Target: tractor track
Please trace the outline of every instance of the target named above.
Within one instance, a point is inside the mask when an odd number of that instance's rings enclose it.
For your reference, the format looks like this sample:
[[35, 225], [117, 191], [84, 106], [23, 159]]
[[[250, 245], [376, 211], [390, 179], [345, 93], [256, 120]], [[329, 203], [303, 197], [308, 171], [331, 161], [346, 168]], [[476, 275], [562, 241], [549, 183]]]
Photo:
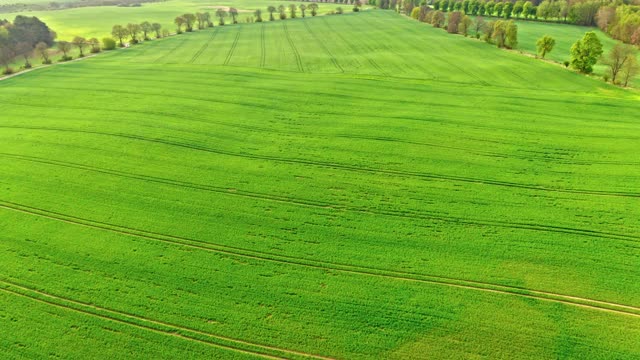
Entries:
[[0, 128], [9, 128], [30, 130], [53, 131], [90, 134], [117, 137], [180, 147], [192, 150], [243, 158], [293, 164], [306, 165], [359, 173], [380, 174], [441, 181], [445, 181], [512, 188], [555, 193], [564, 193], [595, 196], [628, 197], [633, 198], [640, 198], [640, 193], [564, 188], [553, 188], [540, 185], [525, 184], [489, 179], [474, 178], [468, 177], [409, 171], [386, 169], [380, 169], [343, 164], [311, 160], [242, 153], [212, 148], [200, 145], [190, 144], [156, 138], [151, 138], [138, 135], [92, 131], [88, 130], [76, 130], [52, 127], [6, 126], [0, 126]]
[[[66, 297], [55, 295], [4, 279], [0, 279], [0, 291], [23, 297], [67, 310], [78, 312], [88, 315], [160, 333], [225, 349], [270, 359], [286, 359], [286, 357], [269, 354], [269, 352], [280, 353], [284, 355], [297, 356], [321, 360], [330, 360], [331, 358], [298, 351], [254, 343], [229, 337], [218, 335], [203, 331], [154, 319], [111, 309], [79, 301]], [[244, 349], [238, 346], [245, 346], [262, 350], [262, 351]], [[209, 341], [195, 336], [199, 335], [209, 338]], [[233, 345], [223, 343], [232, 343]]]
[[438, 285], [507, 295], [565, 304], [585, 308], [640, 318], [640, 307], [544, 291], [478, 281], [460, 279], [448, 277], [390, 270], [332, 262], [321, 261], [240, 248], [232, 246], [215, 244], [204, 241], [177, 236], [157, 233], [72, 216], [33, 207], [0, 200], [0, 208], [79, 226], [101, 230], [128, 236], [216, 253], [234, 257], [238, 257], [302, 267], [333, 271], [371, 277]]
[[284, 22], [282, 22], [285, 35], [288, 42], [294, 54], [296, 61], [298, 69], [298, 71], [304, 73], [305, 71], [301, 57], [300, 53], [299, 52], [296, 47], [294, 42], [290, 35], [286, 22], [282, 21]]
[[374, 215], [416, 220], [440, 221], [455, 224], [473, 225], [502, 228], [553, 233], [560, 233], [624, 241], [636, 243], [640, 242], [640, 237], [630, 235], [584, 229], [532, 223], [464, 218], [444, 215], [439, 213], [428, 213], [417, 211], [400, 211], [396, 210], [343, 205], [327, 202], [261, 193], [237, 189], [232, 189], [152, 176], [124, 172], [116, 170], [100, 168], [87, 165], [13, 154], [0, 153], [0, 156], [27, 161], [87, 171], [148, 182], [222, 194], [229, 196], [241, 197], [283, 203], [291, 205], [350, 212], [353, 213]]

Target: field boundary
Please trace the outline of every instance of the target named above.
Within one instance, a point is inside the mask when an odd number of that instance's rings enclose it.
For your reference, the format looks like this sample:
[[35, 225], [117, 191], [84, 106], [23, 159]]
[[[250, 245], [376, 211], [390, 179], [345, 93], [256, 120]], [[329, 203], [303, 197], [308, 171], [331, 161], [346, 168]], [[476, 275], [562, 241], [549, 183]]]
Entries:
[[158, 233], [91, 220], [63, 214], [3, 200], [0, 200], [0, 208], [7, 210], [44, 218], [74, 225], [106, 231], [127, 236], [207, 251], [234, 257], [239, 257], [283, 264], [359, 275], [437, 285], [501, 294], [552, 302], [640, 318], [640, 307], [544, 291], [478, 281], [384, 269], [332, 262], [321, 261], [240, 248], [232, 246], [216, 244], [205, 241]]

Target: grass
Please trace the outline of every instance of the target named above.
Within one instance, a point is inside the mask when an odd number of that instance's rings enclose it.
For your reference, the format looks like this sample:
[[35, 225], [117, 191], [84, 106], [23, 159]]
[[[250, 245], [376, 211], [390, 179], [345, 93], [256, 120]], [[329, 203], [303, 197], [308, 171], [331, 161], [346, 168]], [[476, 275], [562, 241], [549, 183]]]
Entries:
[[11, 357], [57, 356], [78, 357], [220, 358], [260, 356], [354, 358], [419, 358], [431, 353], [443, 358], [637, 358], [640, 354], [640, 285], [637, 281], [640, 232], [638, 145], [638, 95], [539, 61], [510, 53], [382, 11], [292, 21], [222, 27], [152, 42], [78, 62], [42, 69], [0, 82], [0, 168], [0, 207], [1, 231], [0, 327], [14, 329], [0, 340], [0, 350]]

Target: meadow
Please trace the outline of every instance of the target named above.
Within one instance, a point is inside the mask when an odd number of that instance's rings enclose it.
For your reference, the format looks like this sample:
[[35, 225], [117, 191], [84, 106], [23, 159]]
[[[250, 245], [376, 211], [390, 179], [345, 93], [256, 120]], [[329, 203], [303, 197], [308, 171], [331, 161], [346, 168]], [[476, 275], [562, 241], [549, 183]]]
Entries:
[[0, 336], [0, 352], [12, 357], [109, 358], [263, 358], [364, 359], [463, 358], [536, 359], [546, 358], [633, 359], [640, 357], [640, 210], [639, 95], [552, 65], [445, 32], [389, 12], [371, 11], [365, 13], [219, 27], [149, 42], [74, 63], [61, 64], [0, 81], [0, 266], [0, 328], [13, 330]]

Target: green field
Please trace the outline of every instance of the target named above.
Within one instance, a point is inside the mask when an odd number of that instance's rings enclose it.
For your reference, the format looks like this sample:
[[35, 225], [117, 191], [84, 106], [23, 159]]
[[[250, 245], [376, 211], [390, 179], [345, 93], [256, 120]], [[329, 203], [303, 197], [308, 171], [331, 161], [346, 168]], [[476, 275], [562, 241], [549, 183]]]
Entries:
[[640, 133], [638, 92], [619, 89], [550, 64], [435, 29], [390, 12], [374, 11], [357, 14], [220, 27], [150, 42], [78, 62], [44, 68], [0, 82], [0, 309], [1, 349], [10, 358], [265, 358], [411, 359], [426, 358], [555, 359], [637, 359], [640, 355]]

